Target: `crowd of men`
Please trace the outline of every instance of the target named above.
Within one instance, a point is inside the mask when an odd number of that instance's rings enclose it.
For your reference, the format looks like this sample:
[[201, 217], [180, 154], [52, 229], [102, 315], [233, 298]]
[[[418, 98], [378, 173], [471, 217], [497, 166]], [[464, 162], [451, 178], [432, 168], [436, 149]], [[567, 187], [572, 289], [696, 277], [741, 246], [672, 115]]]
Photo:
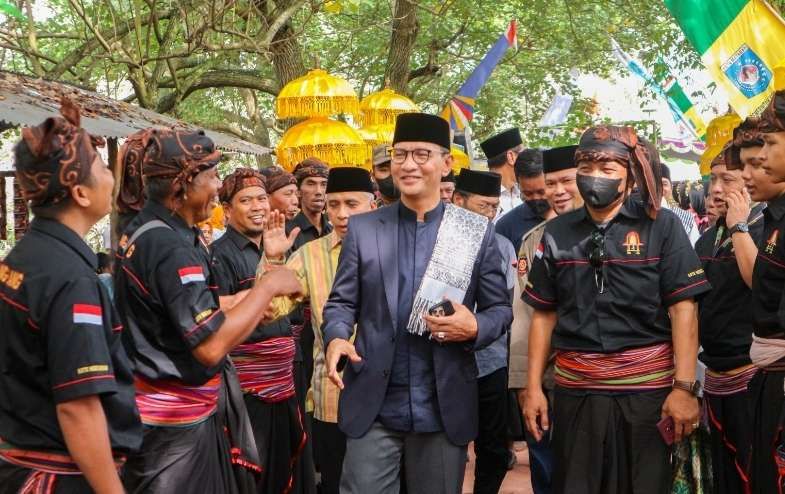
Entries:
[[[527, 441], [534, 493], [677, 493], [675, 446], [692, 444], [686, 472], [703, 461], [709, 467], [693, 476], [716, 493], [781, 493], [785, 487], [785, 239], [785, 92], [778, 92], [760, 118], [747, 118], [712, 164], [704, 215], [700, 187], [674, 186], [654, 146], [628, 127], [602, 125], [587, 129], [575, 145], [544, 150], [526, 149], [516, 128], [482, 141], [489, 172], [469, 169], [453, 174], [449, 123], [433, 114], [409, 113], [398, 116], [392, 144], [374, 149], [371, 171], [308, 158], [292, 170], [239, 168], [219, 178], [220, 153], [205, 133], [163, 128], [142, 130], [126, 139], [118, 159], [124, 175], [117, 201], [121, 230], [115, 259], [95, 255], [83, 240], [88, 230], [113, 209], [114, 177], [96, 150], [103, 143], [80, 127], [80, 109], [64, 98], [60, 115], [23, 130], [15, 151], [16, 177], [34, 215], [28, 231], [0, 265], [0, 493], [461, 493], [498, 493], [514, 458], [513, 440]], [[225, 231], [209, 244], [199, 226], [220, 202], [226, 217]], [[463, 486], [469, 443], [477, 454], [473, 486]], [[699, 443], [702, 429], [709, 442], [704, 455]]]

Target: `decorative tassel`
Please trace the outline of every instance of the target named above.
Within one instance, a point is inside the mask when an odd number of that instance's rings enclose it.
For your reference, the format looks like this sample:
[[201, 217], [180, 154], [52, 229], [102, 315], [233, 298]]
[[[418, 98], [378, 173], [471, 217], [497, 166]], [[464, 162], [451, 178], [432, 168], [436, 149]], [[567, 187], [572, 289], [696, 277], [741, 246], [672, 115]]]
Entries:
[[327, 96], [309, 97], [298, 96], [294, 97], [280, 97], [275, 101], [277, 119], [325, 116], [330, 116], [340, 114], [358, 115], [359, 111], [359, 103], [356, 97], [346, 96], [325, 97]]
[[278, 163], [288, 171], [291, 171], [296, 164], [309, 157], [316, 157], [327, 163], [330, 167], [343, 166], [351, 166], [362, 167], [368, 169], [368, 157], [369, 149], [366, 144], [320, 144], [314, 145], [301, 146], [294, 148], [290, 148], [278, 149], [277, 156]]

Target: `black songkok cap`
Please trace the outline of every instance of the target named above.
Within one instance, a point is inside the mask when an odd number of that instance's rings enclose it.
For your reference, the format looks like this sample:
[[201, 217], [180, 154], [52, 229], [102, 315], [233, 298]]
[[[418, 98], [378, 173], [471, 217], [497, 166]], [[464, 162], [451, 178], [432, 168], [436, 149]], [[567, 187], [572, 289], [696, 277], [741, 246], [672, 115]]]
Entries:
[[519, 129], [517, 128], [512, 128], [504, 131], [483, 141], [480, 145], [487, 159], [491, 159], [519, 146], [523, 144]]
[[450, 171], [447, 175], [441, 178], [441, 182], [450, 182], [454, 183], [456, 182], [456, 178], [454, 173], [452, 172], [454, 171]]
[[449, 150], [450, 148], [450, 127], [448, 122], [439, 116], [423, 113], [404, 113], [397, 116], [393, 140], [392, 145], [396, 144], [400, 142], [427, 142], [435, 144]]
[[577, 145], [571, 145], [547, 150], [543, 152], [543, 173], [550, 173], [568, 169], [576, 168], [575, 153], [578, 147]]
[[353, 192], [367, 192], [373, 195], [374, 189], [369, 172], [364, 169], [356, 167], [336, 167], [329, 170], [328, 180], [326, 188], [326, 193]]
[[466, 193], [475, 194], [488, 197], [500, 197], [501, 193], [501, 175], [492, 172], [471, 170], [472, 169], [464, 169], [457, 178], [456, 183], [456, 190]]
[[661, 177], [667, 179], [670, 183], [671, 181], [671, 174], [670, 169], [666, 164], [662, 163], [661, 166]]

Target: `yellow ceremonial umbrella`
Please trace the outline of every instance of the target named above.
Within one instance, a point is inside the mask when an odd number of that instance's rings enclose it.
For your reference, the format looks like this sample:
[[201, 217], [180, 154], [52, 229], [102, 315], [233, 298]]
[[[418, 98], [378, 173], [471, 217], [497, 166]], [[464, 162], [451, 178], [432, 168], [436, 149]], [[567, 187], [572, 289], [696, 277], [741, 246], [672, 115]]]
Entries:
[[290, 172], [296, 164], [309, 157], [316, 157], [327, 163], [330, 167], [341, 166], [356, 166], [368, 169], [367, 161], [369, 156], [368, 146], [357, 131], [345, 123], [323, 117], [313, 117], [290, 128], [282, 137], [276, 152], [278, 163]]
[[461, 170], [470, 168], [470, 160], [468, 155], [461, 149], [457, 147], [453, 146], [451, 149], [450, 153], [453, 158], [453, 162], [452, 171], [456, 177], [460, 174]]
[[779, 65], [773, 69], [774, 77], [773, 76], [774, 82], [774, 90], [776, 91], [785, 90], [785, 65]]
[[360, 104], [360, 114], [359, 121], [363, 127], [382, 124], [394, 125], [398, 114], [410, 112], [420, 112], [419, 108], [412, 100], [405, 96], [401, 95], [390, 89], [383, 89], [383, 90], [372, 93], [365, 97]]
[[290, 82], [281, 90], [275, 102], [276, 114], [279, 119], [324, 116], [328, 116], [340, 114], [349, 114], [356, 115], [359, 110], [359, 100], [353, 87], [344, 79], [331, 75], [320, 69], [314, 69], [305, 75]]
[[378, 124], [374, 125], [371, 125], [357, 129], [364, 141], [372, 147], [381, 144], [388, 144], [392, 143], [395, 128], [394, 124]]
[[707, 133], [706, 148], [699, 161], [701, 175], [706, 176], [710, 174], [711, 162], [719, 155], [726, 143], [732, 139], [733, 131], [741, 122], [741, 118], [735, 114], [729, 114], [712, 119], [707, 128]]

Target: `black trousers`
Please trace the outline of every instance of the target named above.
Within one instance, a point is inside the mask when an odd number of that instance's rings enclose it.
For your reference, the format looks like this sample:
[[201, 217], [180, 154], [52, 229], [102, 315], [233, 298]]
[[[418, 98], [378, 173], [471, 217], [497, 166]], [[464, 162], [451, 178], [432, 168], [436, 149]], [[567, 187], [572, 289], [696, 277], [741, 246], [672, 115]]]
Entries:
[[346, 453], [346, 437], [336, 423], [323, 422], [313, 418], [312, 422], [313, 432], [313, 448], [317, 469], [321, 475], [321, 482], [318, 490], [320, 494], [338, 494], [344, 458]]
[[486, 376], [478, 378], [479, 398], [479, 431], [474, 446], [476, 458], [474, 494], [497, 494], [506, 475], [509, 456], [507, 411], [508, 413], [507, 366]]
[[554, 464], [552, 492], [556, 494], [669, 494], [671, 485], [670, 449], [664, 442], [656, 425], [660, 419], [662, 406], [671, 389], [619, 394], [597, 394], [567, 390], [557, 387], [554, 394], [553, 415], [551, 430]]
[[734, 494], [748, 492], [750, 488], [749, 481], [749, 475], [751, 452], [752, 430], [750, 426], [752, 422], [752, 403], [747, 390], [728, 396], [715, 396], [704, 392], [704, 398], [709, 418], [711, 438], [712, 468], [713, 474], [714, 494]]
[[783, 388], [785, 381], [785, 372], [759, 370], [750, 382], [748, 388], [753, 404], [752, 435], [752, 453], [750, 477], [753, 494], [778, 494], [785, 491], [785, 483], [778, 470], [775, 458], [782, 452], [783, 444], [783, 415], [785, 400]]

